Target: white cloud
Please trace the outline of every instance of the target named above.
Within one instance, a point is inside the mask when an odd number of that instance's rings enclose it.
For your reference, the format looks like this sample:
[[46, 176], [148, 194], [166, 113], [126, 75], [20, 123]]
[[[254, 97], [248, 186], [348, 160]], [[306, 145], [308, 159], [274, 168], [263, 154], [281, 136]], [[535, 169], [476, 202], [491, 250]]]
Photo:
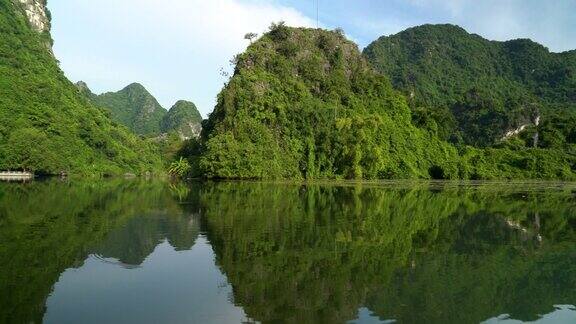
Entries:
[[[229, 60], [236, 54], [243, 51], [249, 43], [242, 37], [248, 32], [264, 33], [272, 22], [284, 21], [291, 26], [315, 26], [316, 22], [292, 8], [276, 4], [271, 1], [211, 0], [103, 0], [96, 2], [85, 0], [70, 0], [51, 3], [54, 19], [55, 52], [62, 62], [62, 66], [72, 80], [85, 80], [98, 92], [118, 89], [131, 82], [142, 82], [167, 107], [180, 98], [190, 99], [196, 102], [204, 115], [212, 111], [216, 96], [222, 87], [223, 79], [218, 73], [220, 68], [229, 68]], [[70, 28], [76, 29], [73, 33]]]
[[576, 27], [576, 20], [574, 16], [576, 9], [576, 2], [572, 0], [559, 0], [549, 1], [527, 0], [405, 0], [421, 12], [425, 12], [427, 17], [435, 17], [435, 20], [442, 20], [460, 25], [472, 32], [477, 33], [487, 38], [500, 41], [518, 38], [530, 38], [548, 47], [554, 51], [562, 51], [572, 49], [576, 46], [574, 31]]

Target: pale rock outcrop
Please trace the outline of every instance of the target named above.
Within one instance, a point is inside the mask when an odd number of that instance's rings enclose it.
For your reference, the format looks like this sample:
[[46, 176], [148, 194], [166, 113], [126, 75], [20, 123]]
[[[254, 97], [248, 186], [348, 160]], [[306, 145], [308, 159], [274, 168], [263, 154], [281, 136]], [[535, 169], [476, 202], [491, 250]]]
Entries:
[[536, 127], [540, 125], [541, 118], [542, 117], [538, 114], [531, 119], [530, 123], [524, 124], [514, 129], [512, 129], [506, 132], [504, 136], [501, 140], [507, 140], [519, 134], [524, 131], [524, 130], [530, 126], [536, 126]]
[[36, 31], [41, 33], [50, 31], [50, 20], [47, 13], [46, 6], [46, 0], [17, 0], [21, 4], [30, 24]]

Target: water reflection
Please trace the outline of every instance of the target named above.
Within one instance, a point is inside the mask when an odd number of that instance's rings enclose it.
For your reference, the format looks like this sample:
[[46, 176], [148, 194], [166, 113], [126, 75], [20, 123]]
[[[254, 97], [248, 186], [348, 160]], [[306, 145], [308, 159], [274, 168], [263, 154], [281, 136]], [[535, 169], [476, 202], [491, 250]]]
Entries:
[[297, 322], [342, 322], [355, 318], [358, 308], [367, 307], [382, 320], [392, 319], [410, 323], [478, 323], [497, 314], [508, 313], [515, 319], [532, 320], [552, 310], [554, 304], [573, 302], [576, 297], [574, 232], [575, 208], [574, 194], [569, 190], [542, 191], [537, 188], [520, 192], [509, 187], [468, 189], [457, 186], [432, 190], [428, 188], [384, 189], [377, 187], [309, 187], [305, 188], [250, 184], [224, 184], [207, 189], [202, 201], [209, 234], [218, 257], [217, 261], [227, 275], [234, 288], [235, 297], [251, 317], [266, 322], [282, 321]]
[[187, 251], [176, 251], [167, 240], [162, 241], [141, 264], [138, 269], [127, 269], [111, 263], [101, 262], [99, 258], [89, 257], [82, 267], [65, 271], [54, 288], [53, 294], [47, 301], [47, 312], [44, 318], [44, 323], [227, 323], [239, 323], [246, 320], [246, 316], [241, 308], [230, 304], [229, 297], [232, 293], [230, 286], [226, 284], [226, 278], [213, 264], [214, 255], [205, 238], [200, 236], [192, 249]]
[[[538, 323], [542, 324], [553, 323], [576, 323], [576, 310], [575, 306], [571, 305], [555, 305], [555, 310], [548, 314], [543, 315], [538, 319], [534, 321], [531, 321], [531, 323]], [[487, 324], [497, 323], [508, 324], [518, 324], [524, 322], [510, 318], [510, 314], [504, 314], [497, 317], [488, 320], [482, 323]]]
[[473, 186], [445, 183], [334, 186], [249, 183], [197, 183], [186, 186], [165, 183], [121, 180], [92, 183], [44, 182], [0, 185], [0, 263], [0, 321], [4, 323], [115, 323], [264, 322], [325, 323], [471, 323], [503, 321], [528, 321], [561, 322], [575, 314], [573, 308], [553, 305], [576, 305], [576, 191], [567, 184], [524, 184], [520, 187], [478, 183]]

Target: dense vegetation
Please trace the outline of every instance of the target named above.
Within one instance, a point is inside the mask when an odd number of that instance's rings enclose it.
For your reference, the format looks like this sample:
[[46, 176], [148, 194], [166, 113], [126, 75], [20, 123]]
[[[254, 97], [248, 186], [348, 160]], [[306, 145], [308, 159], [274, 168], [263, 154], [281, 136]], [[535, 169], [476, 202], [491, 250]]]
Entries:
[[114, 124], [102, 110], [96, 108], [83, 97], [79, 95], [77, 89], [66, 79], [47, 46], [50, 33], [38, 33], [31, 28], [20, 6], [11, 0], [0, 0], [0, 170], [18, 169], [30, 170], [39, 173], [57, 174], [63, 171], [76, 174], [118, 174], [127, 172], [140, 173], [157, 170], [160, 164], [158, 156], [150, 144], [143, 142], [123, 128]]
[[141, 135], [159, 135], [161, 132], [161, 123], [167, 112], [157, 101], [141, 84], [134, 83], [117, 92], [109, 92], [98, 96], [94, 96], [93, 102], [98, 106], [108, 109], [111, 113], [112, 118], [116, 121], [126, 126], [135, 133]]
[[191, 102], [183, 100], [180, 100], [173, 106], [163, 118], [161, 128], [164, 133], [175, 132], [184, 138], [194, 138], [200, 136], [202, 118], [196, 106]]
[[[278, 24], [235, 59], [236, 67], [234, 74], [219, 96], [216, 108], [204, 124], [200, 142], [190, 141], [180, 154], [188, 159], [193, 175], [218, 178], [350, 178], [363, 179], [386, 178], [486, 179], [511, 178], [576, 179], [576, 148], [566, 142], [558, 130], [573, 132], [569, 122], [554, 122], [552, 118], [544, 118], [539, 129], [529, 128], [519, 136], [487, 149], [464, 145], [463, 140], [482, 147], [490, 143], [509, 127], [539, 117], [539, 103], [527, 102], [524, 93], [511, 85], [498, 90], [511, 93], [501, 98], [485, 96], [493, 92], [480, 88], [468, 89], [452, 108], [462, 113], [454, 114], [424, 106], [411, 111], [405, 98], [393, 89], [386, 76], [376, 73], [360, 54], [355, 44], [345, 39], [341, 32], [290, 28]], [[458, 117], [463, 122], [478, 120], [487, 125], [462, 133], [454, 132]], [[550, 149], [534, 148], [529, 144], [537, 139], [536, 130], [542, 147], [554, 146]], [[447, 143], [455, 134], [463, 138], [451, 144]], [[427, 83], [417, 83], [418, 89], [426, 89]], [[484, 111], [485, 107], [492, 109], [489, 114]]]
[[319, 30], [289, 28], [280, 23], [271, 27], [271, 31], [250, 46], [246, 52], [236, 58], [236, 72], [220, 94], [214, 111], [203, 125], [203, 134], [197, 156], [190, 158], [201, 174], [210, 177], [235, 178], [399, 178], [428, 177], [430, 170], [442, 170], [442, 177], [457, 177], [456, 150], [412, 125], [409, 109], [403, 97], [393, 89], [387, 79], [375, 73], [362, 57], [355, 44], [345, 39], [342, 33]]
[[[32, 31], [20, 7], [8, 0], [1, 0], [0, 28], [3, 41], [0, 50], [0, 169], [22, 169], [49, 174], [63, 172], [93, 174], [143, 173], [160, 167], [160, 153], [166, 161], [177, 158], [168, 168], [176, 176], [201, 176], [211, 178], [288, 179], [378, 179], [387, 178], [488, 179], [511, 178], [576, 179], [576, 51], [555, 54], [530, 41], [490, 42], [452, 26], [425, 26], [410, 29], [395, 36], [382, 38], [367, 48], [362, 56], [355, 44], [345, 39], [341, 31], [287, 28], [283, 23], [273, 25], [270, 30], [235, 59], [236, 71], [220, 94], [214, 111], [204, 123], [200, 140], [195, 138], [200, 130], [200, 115], [192, 102], [179, 101], [168, 113], [140, 84], [133, 84], [118, 92], [95, 96], [83, 82], [75, 89], [63, 75], [50, 51], [51, 34]], [[111, 118], [140, 135], [156, 138], [144, 142], [113, 122]], [[183, 146], [180, 139], [191, 137]]]
[[[553, 53], [541, 45], [527, 39], [520, 39], [503, 42], [489, 41], [477, 35], [470, 34], [461, 28], [453, 25], [425, 25], [408, 29], [395, 35], [380, 38], [365, 49], [364, 54], [377, 70], [390, 77], [393, 85], [407, 95], [417, 124], [433, 130], [442, 138], [458, 143], [463, 143], [478, 146], [488, 146], [496, 144], [511, 130], [517, 129], [523, 125], [531, 126], [533, 136], [537, 130], [540, 136], [539, 147], [564, 149], [566, 145], [576, 144], [576, 67], [575, 52]], [[525, 146], [535, 146], [532, 136], [526, 136]], [[541, 116], [541, 123], [535, 127], [537, 116]]]
[[135, 133], [143, 136], [152, 137], [173, 132], [177, 134], [182, 138], [189, 138], [196, 137], [200, 134], [202, 117], [196, 107], [192, 102], [182, 100], [177, 102], [170, 110], [166, 111], [150, 93], [140, 84], [134, 83], [117, 92], [110, 92], [99, 95], [93, 94], [84, 82], [77, 82], [78, 89], [97, 106], [111, 111], [111, 118], [121, 124], [126, 126]]

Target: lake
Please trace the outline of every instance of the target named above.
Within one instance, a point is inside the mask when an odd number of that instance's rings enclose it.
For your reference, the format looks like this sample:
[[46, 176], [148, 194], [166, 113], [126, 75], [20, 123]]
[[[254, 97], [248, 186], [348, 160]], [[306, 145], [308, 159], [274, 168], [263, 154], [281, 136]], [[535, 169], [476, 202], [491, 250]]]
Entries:
[[299, 185], [286, 183], [229, 182], [181, 183], [120, 179], [94, 182], [49, 180], [24, 183], [0, 183], [0, 323], [415, 323], [576, 323], [576, 185], [557, 183], [511, 183], [391, 182]]

